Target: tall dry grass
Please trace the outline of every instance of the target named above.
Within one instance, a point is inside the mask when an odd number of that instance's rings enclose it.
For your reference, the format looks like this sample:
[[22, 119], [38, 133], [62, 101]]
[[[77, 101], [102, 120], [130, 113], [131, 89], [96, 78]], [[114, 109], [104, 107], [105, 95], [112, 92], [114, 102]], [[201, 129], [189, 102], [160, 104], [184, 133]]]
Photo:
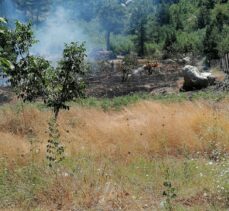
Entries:
[[[71, 155], [81, 151], [89, 151], [95, 154], [105, 154], [108, 156], [117, 157], [117, 159], [122, 159], [132, 154], [139, 154], [149, 156], [158, 156], [166, 154], [171, 155], [183, 155], [187, 153], [208, 151], [214, 142], [225, 150], [229, 150], [229, 111], [227, 103], [222, 102], [214, 105], [204, 102], [190, 102], [165, 104], [161, 103], [146, 101], [141, 102], [127, 107], [120, 111], [111, 111], [105, 112], [101, 109], [96, 108], [72, 107], [70, 111], [63, 111], [60, 115], [59, 122], [62, 140], [66, 147], [66, 152]], [[21, 112], [17, 112], [12, 108], [5, 108], [0, 110], [0, 153], [8, 157], [14, 158], [18, 156], [24, 157], [31, 149], [30, 140], [37, 145], [39, 152], [45, 153], [45, 146], [48, 139], [47, 123], [51, 114], [47, 111], [41, 111], [35, 107], [24, 107]]]

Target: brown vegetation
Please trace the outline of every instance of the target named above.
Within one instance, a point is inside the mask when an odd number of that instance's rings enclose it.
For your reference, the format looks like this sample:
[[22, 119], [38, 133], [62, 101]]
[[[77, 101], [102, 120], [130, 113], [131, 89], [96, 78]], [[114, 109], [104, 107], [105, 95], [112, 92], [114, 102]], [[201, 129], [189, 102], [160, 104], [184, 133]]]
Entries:
[[[101, 109], [78, 107], [74, 107], [69, 111], [62, 112], [60, 116], [61, 136], [68, 152], [72, 154], [82, 150], [88, 150], [97, 154], [106, 154], [113, 157], [122, 158], [132, 154], [139, 154], [153, 157], [167, 154], [178, 156], [185, 153], [193, 153], [198, 151], [202, 152], [208, 150], [213, 142], [219, 144], [227, 150], [229, 149], [229, 111], [227, 105], [223, 102], [213, 105], [202, 102], [190, 103], [192, 102], [167, 104], [146, 101], [128, 107], [120, 111], [111, 111], [105, 112]], [[41, 149], [42, 152], [45, 148], [48, 137], [46, 130], [48, 121], [50, 114], [48, 111], [39, 111], [36, 107], [26, 107], [22, 112], [16, 112], [15, 110], [8, 108], [1, 109], [0, 116], [0, 152], [10, 157], [15, 157], [14, 153], [23, 155], [29, 152], [30, 146], [29, 140], [33, 139]]]
[[[182, 207], [186, 210], [205, 210], [210, 207], [215, 206], [222, 210], [226, 209], [228, 205], [228, 195], [225, 182], [226, 175], [221, 179], [219, 175], [224, 174], [226, 162], [223, 157], [229, 150], [229, 109], [226, 100], [216, 103], [200, 102], [167, 103], [148, 101], [143, 101], [126, 107], [119, 111], [111, 110], [105, 111], [101, 109], [92, 107], [72, 106], [71, 111], [61, 111], [59, 121], [61, 138], [65, 146], [67, 155], [65, 161], [55, 169], [50, 169], [45, 161], [45, 151], [48, 138], [47, 126], [51, 113], [45, 109], [39, 109], [34, 105], [9, 105], [0, 108], [0, 208], [9, 208], [9, 210], [96, 210], [161, 210], [161, 203], [165, 200], [162, 194], [165, 189], [163, 182], [169, 179], [178, 192], [178, 197], [172, 202], [174, 207]], [[222, 162], [217, 160], [222, 154]], [[217, 187], [221, 188], [219, 193]]]

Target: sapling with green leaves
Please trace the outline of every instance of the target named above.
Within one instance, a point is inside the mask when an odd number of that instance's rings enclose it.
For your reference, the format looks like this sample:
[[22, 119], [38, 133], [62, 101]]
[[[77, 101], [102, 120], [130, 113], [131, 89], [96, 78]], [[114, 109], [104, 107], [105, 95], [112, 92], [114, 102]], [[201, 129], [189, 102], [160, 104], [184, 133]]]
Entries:
[[27, 24], [23, 24], [17, 21], [15, 29], [11, 31], [7, 29], [8, 36], [7, 37], [7, 45], [2, 48], [9, 59], [9, 64], [12, 64], [12, 68], [8, 67], [3, 70], [8, 79], [12, 87], [15, 91], [18, 97], [25, 101], [31, 102], [39, 98], [49, 107], [52, 108], [53, 114], [49, 124], [49, 136], [50, 136], [47, 147], [47, 157], [49, 161], [49, 166], [53, 165], [50, 163], [62, 161], [63, 157], [64, 149], [60, 142], [60, 134], [59, 134], [57, 121], [60, 109], [69, 109], [67, 103], [79, 97], [83, 96], [83, 91], [85, 87], [83, 80], [83, 76], [86, 69], [86, 64], [85, 60], [86, 56], [84, 44], [78, 44], [76, 41], [69, 44], [65, 44], [65, 47], [63, 51], [63, 58], [58, 63], [57, 67], [55, 68], [50, 65], [50, 62], [41, 57], [38, 57], [30, 54], [30, 49], [33, 44], [37, 42], [34, 37], [31, 23]]
[[176, 191], [176, 188], [174, 187], [173, 186], [171, 181], [169, 180], [170, 176], [170, 171], [168, 167], [165, 171], [165, 180], [163, 184], [163, 185], [165, 189], [163, 192], [163, 195], [165, 198], [164, 204], [163, 204], [166, 210], [171, 211], [175, 209], [173, 209], [173, 205], [172, 201], [177, 197]]
[[84, 83], [82, 79], [86, 69], [85, 57], [86, 57], [84, 44], [79, 45], [73, 42], [68, 45], [66, 43], [63, 53], [63, 57], [58, 64], [57, 69], [48, 69], [46, 76], [45, 93], [44, 100], [45, 104], [52, 108], [54, 114], [52, 118], [49, 123], [49, 139], [47, 147], [47, 158], [49, 162], [49, 166], [52, 166], [54, 163], [62, 161], [64, 157], [64, 148], [60, 141], [60, 135], [58, 129], [57, 119], [59, 114], [60, 109], [69, 109], [69, 107], [66, 103], [75, 99], [79, 97], [83, 96], [83, 91], [85, 87]]
[[83, 92], [85, 85], [82, 79], [86, 69], [86, 61], [85, 63], [86, 53], [85, 55], [86, 50], [83, 44], [79, 44], [73, 42], [69, 44], [66, 44], [63, 53], [63, 58], [59, 62], [57, 67], [54, 71], [51, 69], [47, 71], [46, 80], [46, 86], [45, 84], [46, 89], [45, 102], [49, 107], [53, 108], [54, 118], [57, 119], [60, 109], [69, 109], [69, 107], [66, 103], [74, 100], [79, 97], [83, 97]]

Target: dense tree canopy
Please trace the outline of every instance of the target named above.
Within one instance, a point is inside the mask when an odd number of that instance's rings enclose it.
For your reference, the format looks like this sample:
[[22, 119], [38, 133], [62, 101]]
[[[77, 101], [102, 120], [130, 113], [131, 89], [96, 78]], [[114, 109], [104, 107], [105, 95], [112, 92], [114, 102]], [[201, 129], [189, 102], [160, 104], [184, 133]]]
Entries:
[[34, 0], [15, 0], [17, 7], [24, 12], [25, 17], [30, 20], [35, 24], [38, 24], [44, 20], [47, 16], [51, 6], [52, 0], [38, 0], [40, 1]]
[[[98, 1], [88, 0], [68, 0], [64, 1], [60, 0], [42, 0], [38, 1], [32, 0], [9, 0], [17, 6], [17, 10], [21, 10], [27, 20], [31, 20], [33, 24], [38, 24], [43, 23], [46, 19], [48, 14], [52, 14], [56, 7], [66, 7], [71, 15], [71, 20], [82, 27], [83, 32], [88, 33], [93, 36], [93, 42], [97, 41], [109, 50], [114, 50], [116, 54], [123, 53], [129, 53], [133, 50], [141, 56], [161, 56], [168, 53], [172, 55], [184, 53], [190, 53], [207, 55], [210, 58], [215, 58], [228, 52], [228, 42], [229, 12], [229, 2], [226, 0], [102, 0]], [[0, 0], [0, 11], [4, 16], [3, 5], [5, 0]], [[171, 53], [166, 51], [173, 51]]]
[[106, 32], [106, 42], [107, 50], [110, 50], [110, 34], [113, 33], [115, 34], [120, 33], [124, 30], [124, 25], [127, 17], [126, 16], [126, 11], [124, 7], [115, 0], [110, 0], [112, 1], [105, 1], [102, 5], [98, 12], [98, 15], [99, 21], [102, 26]]

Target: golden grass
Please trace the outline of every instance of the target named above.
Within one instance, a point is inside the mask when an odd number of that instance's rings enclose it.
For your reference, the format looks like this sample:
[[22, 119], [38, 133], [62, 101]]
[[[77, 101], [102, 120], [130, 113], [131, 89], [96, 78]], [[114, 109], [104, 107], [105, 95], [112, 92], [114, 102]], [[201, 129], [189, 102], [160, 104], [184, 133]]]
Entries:
[[[131, 154], [139, 154], [149, 156], [158, 156], [166, 154], [177, 156], [186, 153], [190, 153], [198, 151], [202, 152], [208, 150], [212, 141], [226, 148], [224, 149], [229, 151], [229, 111], [227, 102], [223, 102], [212, 105], [206, 102], [190, 102], [165, 104], [161, 103], [146, 101], [141, 102], [127, 107], [120, 111], [111, 111], [105, 112], [99, 108], [72, 107], [70, 111], [64, 111], [60, 113], [59, 123], [61, 134], [61, 138], [66, 147], [67, 153], [71, 155], [83, 150], [90, 151], [95, 154], [105, 154], [108, 156], [116, 157], [121, 160]], [[22, 112], [17, 112], [9, 108], [0, 109], [0, 153], [8, 157], [15, 158], [16, 155], [23, 156], [28, 153], [31, 147], [29, 140], [35, 140], [40, 151], [44, 153], [46, 143], [48, 139], [47, 123], [50, 117], [50, 112], [46, 111], [39, 111], [36, 107], [26, 107]]]

